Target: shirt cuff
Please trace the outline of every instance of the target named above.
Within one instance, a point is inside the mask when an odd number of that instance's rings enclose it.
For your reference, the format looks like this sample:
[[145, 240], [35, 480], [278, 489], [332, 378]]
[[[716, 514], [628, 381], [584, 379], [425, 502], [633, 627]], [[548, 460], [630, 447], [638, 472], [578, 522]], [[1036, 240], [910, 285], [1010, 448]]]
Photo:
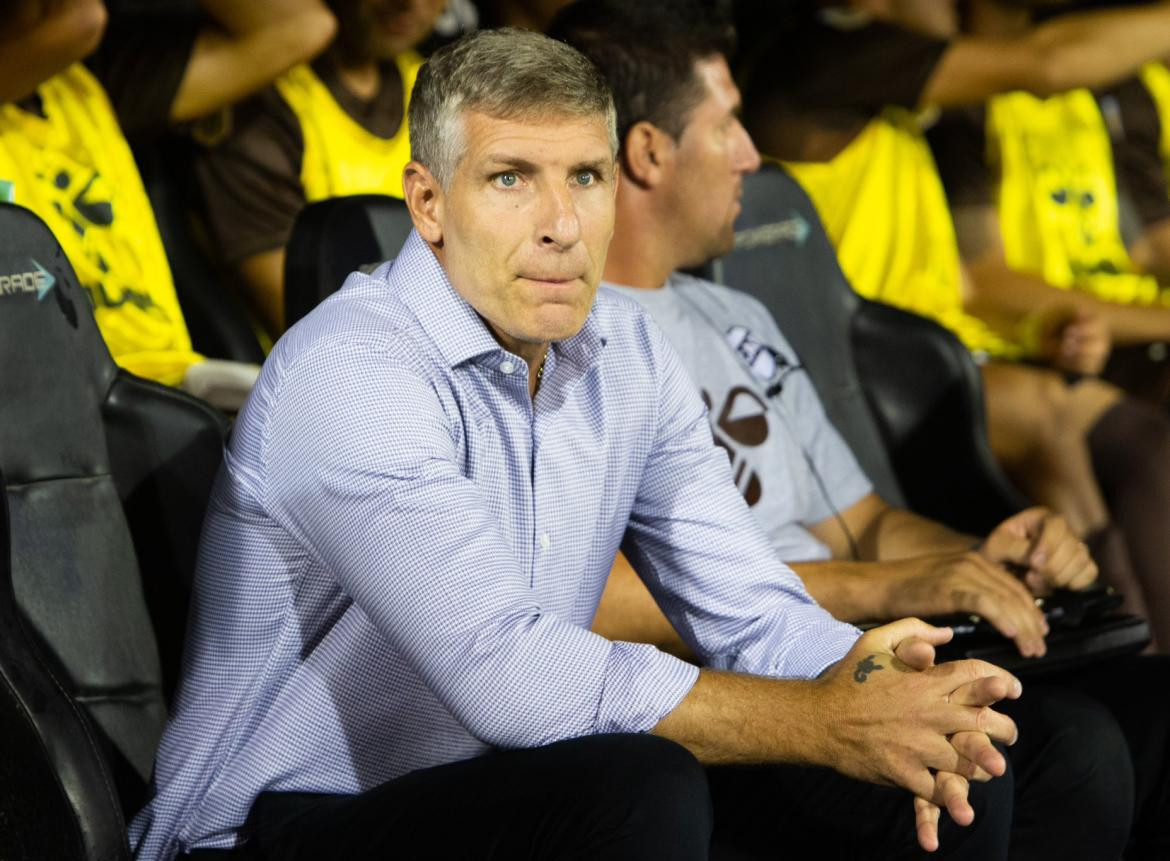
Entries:
[[621, 642], [615, 642], [608, 657], [605, 672], [605, 682], [594, 725], [595, 733], [647, 732], [652, 729], [682, 701], [697, 681], [699, 668], [665, 653], [650, 645]]
[[767, 627], [773, 632], [783, 632], [783, 636], [766, 636], [738, 655], [730, 668], [735, 671], [786, 679], [815, 679], [828, 667], [842, 659], [862, 633], [852, 625], [836, 620], [817, 604], [810, 604], [803, 606], [787, 606], [782, 609], [783, 618], [775, 621]]

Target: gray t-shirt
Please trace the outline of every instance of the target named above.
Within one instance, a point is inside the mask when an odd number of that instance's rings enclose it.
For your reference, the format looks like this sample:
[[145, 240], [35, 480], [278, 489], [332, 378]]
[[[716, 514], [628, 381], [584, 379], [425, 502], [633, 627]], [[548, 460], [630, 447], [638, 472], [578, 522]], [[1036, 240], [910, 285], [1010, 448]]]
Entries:
[[642, 304], [673, 344], [708, 406], [715, 441], [729, 453], [734, 480], [782, 559], [791, 562], [828, 559], [830, 550], [805, 528], [855, 504], [873, 489], [853, 455], [829, 421], [807, 373], [767, 310], [754, 297], [676, 272], [663, 289], [641, 289], [606, 285]]

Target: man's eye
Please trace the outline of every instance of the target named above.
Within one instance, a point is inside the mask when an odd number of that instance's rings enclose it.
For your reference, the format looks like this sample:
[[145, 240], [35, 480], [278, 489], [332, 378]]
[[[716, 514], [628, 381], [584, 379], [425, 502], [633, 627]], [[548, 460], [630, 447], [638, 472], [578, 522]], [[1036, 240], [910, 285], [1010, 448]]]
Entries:
[[497, 174], [496, 181], [499, 185], [505, 188], [512, 188], [518, 185], [519, 179], [518, 175], [514, 172], [509, 171]]
[[581, 171], [576, 176], [576, 181], [578, 185], [587, 186], [594, 184], [596, 177], [594, 173], [590, 171]]

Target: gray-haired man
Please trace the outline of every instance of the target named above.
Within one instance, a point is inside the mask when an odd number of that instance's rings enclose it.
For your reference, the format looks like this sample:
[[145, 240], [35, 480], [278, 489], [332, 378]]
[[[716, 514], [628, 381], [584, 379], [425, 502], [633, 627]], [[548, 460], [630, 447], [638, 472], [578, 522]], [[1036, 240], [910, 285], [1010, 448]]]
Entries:
[[[131, 829], [142, 859], [223, 852], [246, 858], [477, 857], [704, 858], [712, 820], [704, 773], [694, 760], [820, 764], [915, 791], [927, 831], [935, 803], [980, 820], [967, 843], [994, 854], [1005, 839], [1010, 780], [996, 780], [967, 800], [966, 776], [1007, 769], [990, 739], [1012, 740], [1015, 725], [986, 707], [1020, 691], [1017, 680], [976, 661], [927, 669], [942, 632], [911, 619], [862, 635], [820, 609], [771, 550], [729, 478], [725, 455], [711, 443], [702, 403], [664, 337], [631, 303], [597, 290], [614, 221], [616, 141], [612, 100], [600, 74], [574, 50], [539, 35], [508, 30], [480, 32], [436, 54], [420, 74], [409, 114], [413, 154], [403, 182], [416, 229], [395, 261], [369, 276], [357, 275], [277, 344], [233, 434], [205, 527], [183, 683], [157, 762], [155, 796]], [[651, 587], [675, 624], [686, 627], [711, 670], [701, 671], [650, 646], [610, 641], [587, 630], [622, 537], [644, 562]]]

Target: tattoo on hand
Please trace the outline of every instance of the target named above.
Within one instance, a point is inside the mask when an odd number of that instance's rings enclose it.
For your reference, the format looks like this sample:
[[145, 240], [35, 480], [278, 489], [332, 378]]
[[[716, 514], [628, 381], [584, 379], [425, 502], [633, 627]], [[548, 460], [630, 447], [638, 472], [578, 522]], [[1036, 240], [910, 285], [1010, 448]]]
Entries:
[[884, 669], [880, 664], [875, 663], [874, 659], [877, 656], [872, 654], [859, 661], [853, 674], [854, 680], [859, 683], [865, 683], [868, 677], [871, 672]]

